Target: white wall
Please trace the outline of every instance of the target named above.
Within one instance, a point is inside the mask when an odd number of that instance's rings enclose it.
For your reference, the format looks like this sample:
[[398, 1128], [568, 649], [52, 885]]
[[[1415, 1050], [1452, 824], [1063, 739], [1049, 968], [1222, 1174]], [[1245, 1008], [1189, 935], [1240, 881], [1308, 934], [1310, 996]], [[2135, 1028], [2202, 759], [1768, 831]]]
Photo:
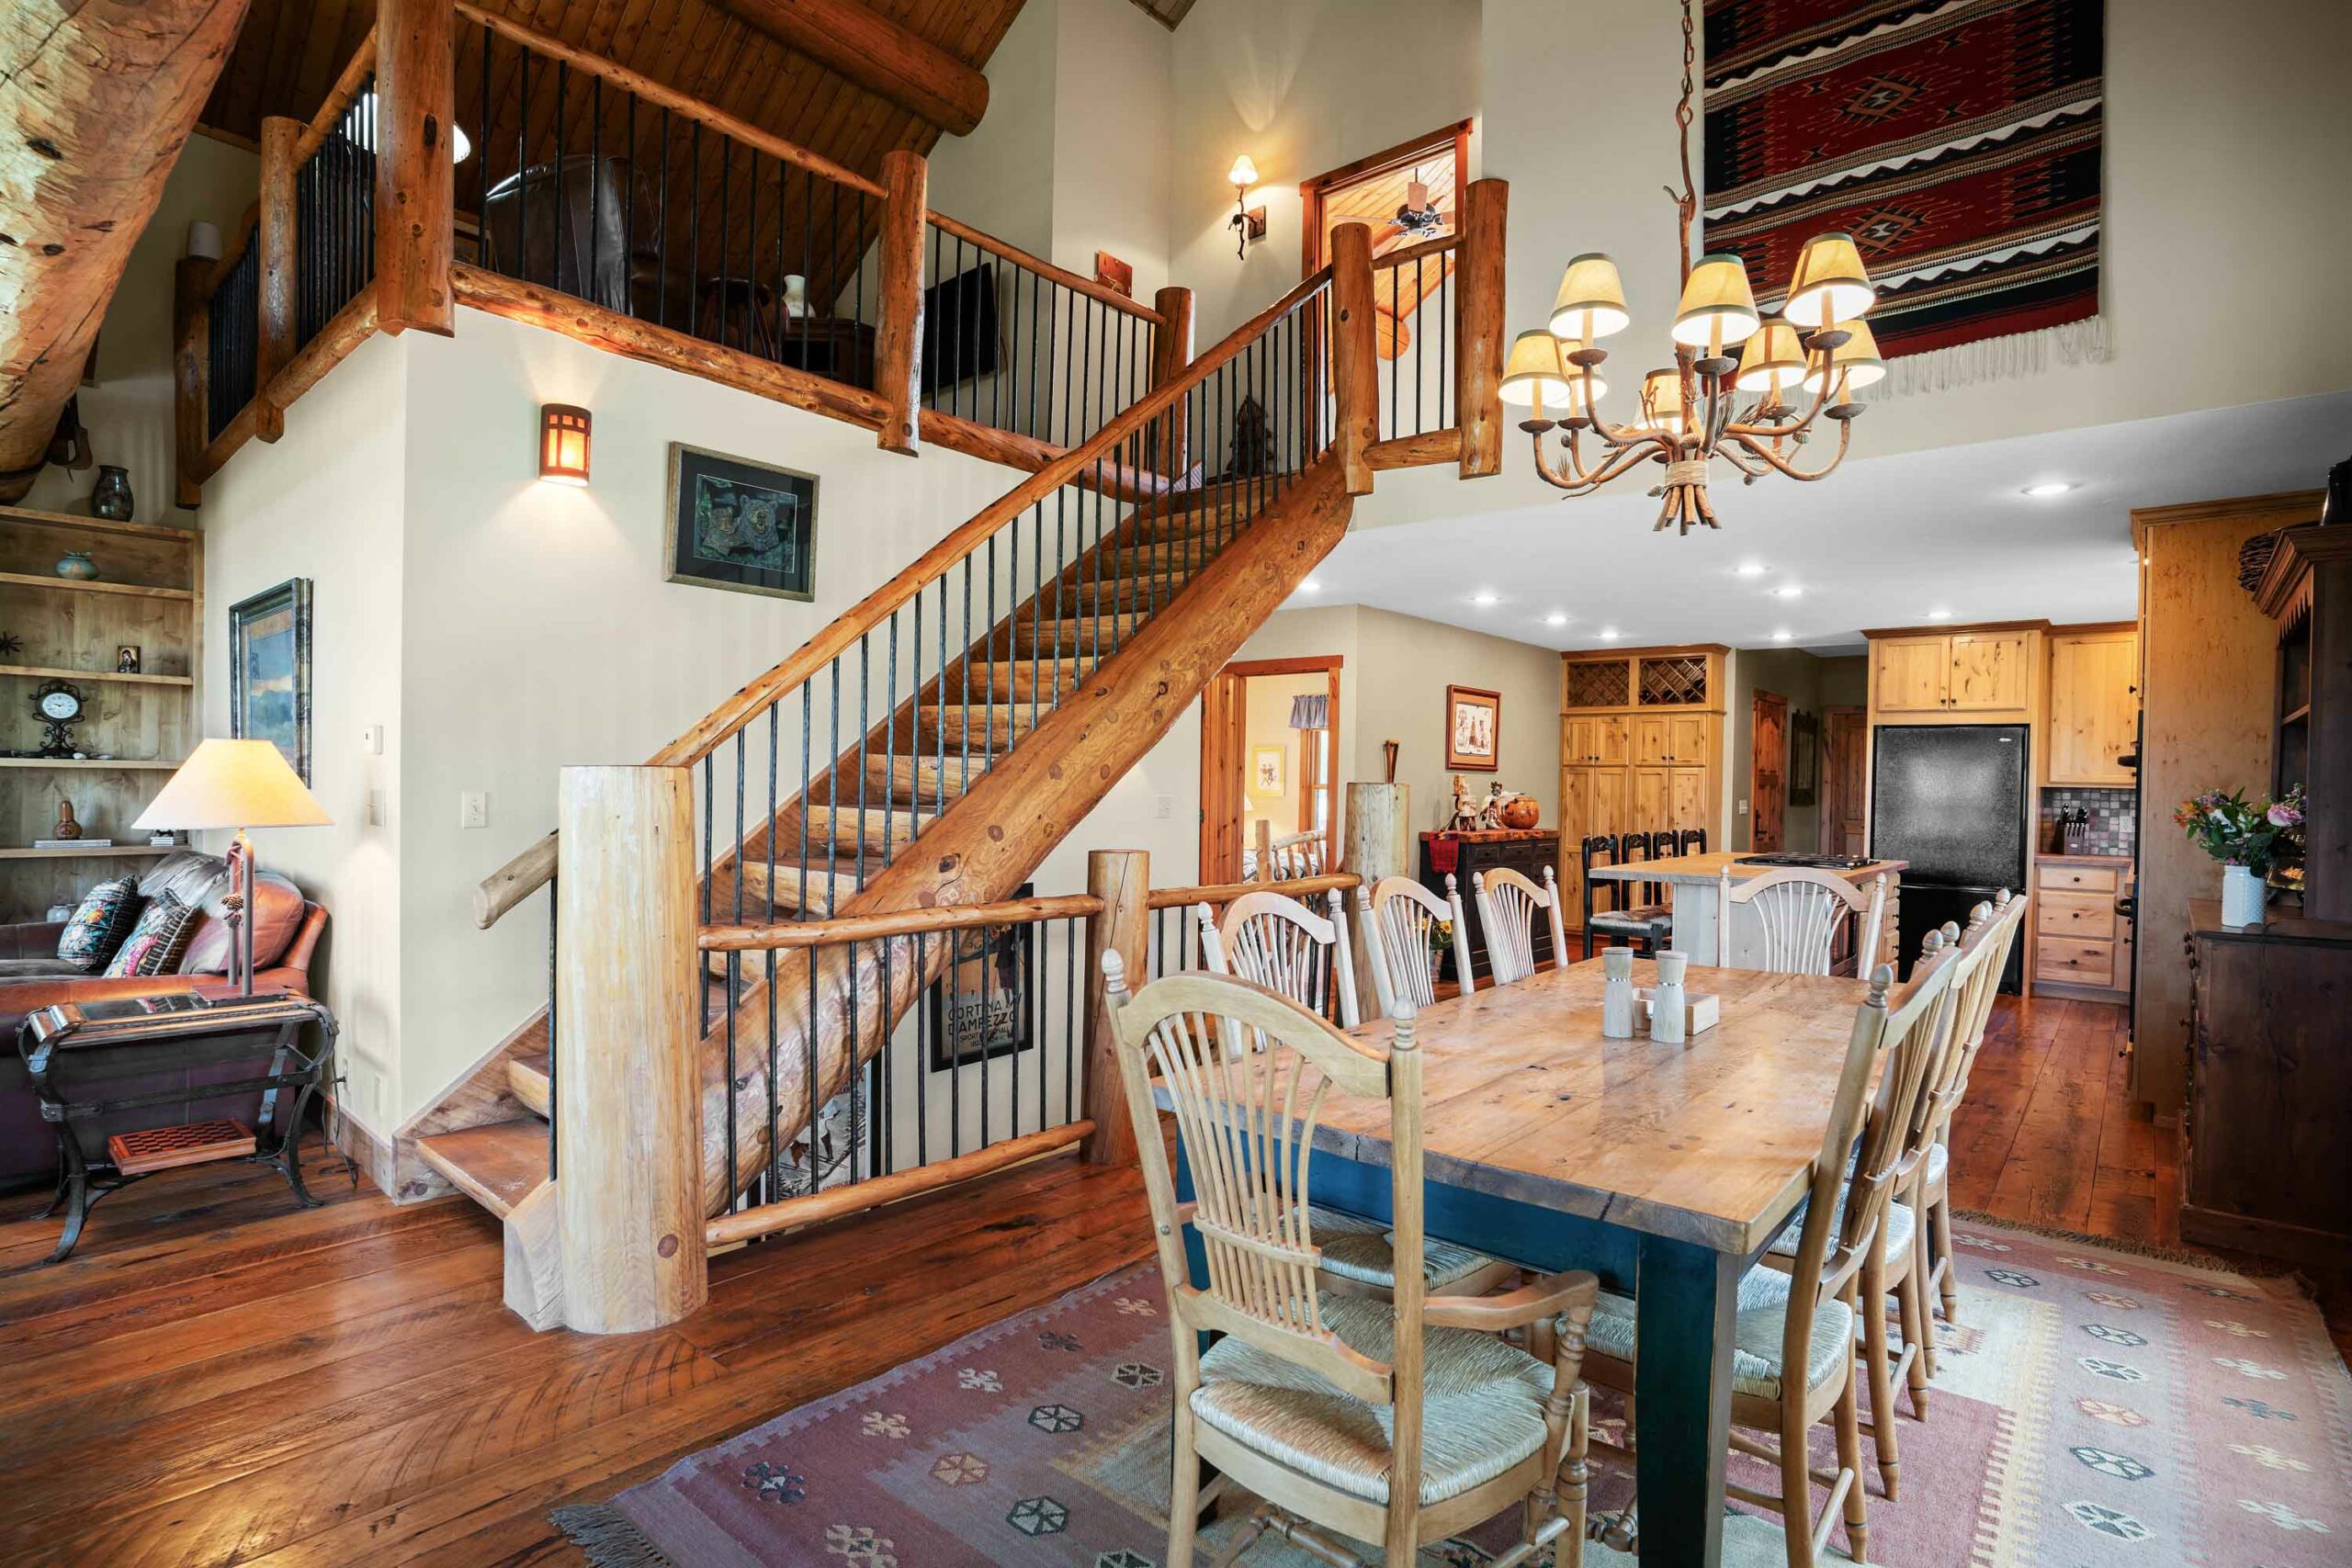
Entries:
[[1160, 287], [1187, 279], [1171, 276], [1169, 200], [1174, 40], [1170, 33], [1128, 0], [1052, 0], [1059, 17], [1054, 136], [1052, 244], [1049, 258], [1091, 278], [1097, 249], [1108, 251], [1134, 266], [1134, 298], [1148, 305]]
[[23, 504], [33, 509], [85, 513], [98, 463], [126, 468], [133, 489], [136, 520], [188, 525], [186, 515], [174, 511], [175, 434], [172, 328], [176, 263], [184, 253], [187, 224], [199, 219], [218, 225], [224, 251], [238, 244], [237, 222], [257, 194], [258, 157], [207, 136], [190, 136], [131, 254], [101, 330], [98, 344], [98, 385], [80, 390], [80, 418], [91, 434], [95, 465], [76, 474], [52, 468], [39, 476]]
[[[399, 1122], [402, 1090], [416, 1083], [401, 1061], [401, 768], [408, 747], [402, 711], [404, 434], [411, 337], [370, 339], [288, 412], [285, 436], [274, 446], [250, 442], [206, 488], [201, 518], [205, 547], [204, 735], [230, 734], [228, 614], [234, 602], [298, 576], [313, 581], [312, 792], [332, 819], [332, 827], [256, 830], [258, 863], [289, 876], [331, 916], [311, 978], [340, 1022], [347, 1113], [382, 1133]], [[372, 755], [360, 744], [363, 728], [384, 726], [384, 750]]]

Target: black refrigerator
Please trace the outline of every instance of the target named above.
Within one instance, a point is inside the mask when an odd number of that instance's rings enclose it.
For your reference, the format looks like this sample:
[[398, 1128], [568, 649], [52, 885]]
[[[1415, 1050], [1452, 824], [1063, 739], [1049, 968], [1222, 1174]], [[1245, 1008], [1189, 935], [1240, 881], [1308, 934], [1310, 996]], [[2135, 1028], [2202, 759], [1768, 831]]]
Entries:
[[[1876, 857], [1909, 863], [1900, 874], [1900, 954], [1903, 975], [1908, 975], [1928, 932], [1953, 921], [1965, 929], [1971, 909], [2005, 888], [2020, 895], [2026, 891], [2030, 766], [2028, 728], [2016, 725], [1953, 725], [1946, 726], [1881, 726], [1874, 730], [1870, 852]], [[2001, 988], [2018, 989], [2025, 944], [2013, 945]]]

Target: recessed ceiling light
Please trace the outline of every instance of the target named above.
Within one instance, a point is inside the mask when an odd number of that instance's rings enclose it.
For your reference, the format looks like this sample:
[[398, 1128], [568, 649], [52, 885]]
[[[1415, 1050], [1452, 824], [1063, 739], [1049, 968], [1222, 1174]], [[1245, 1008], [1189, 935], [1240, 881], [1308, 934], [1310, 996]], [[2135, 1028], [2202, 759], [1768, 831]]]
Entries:
[[1772, 640], [1776, 642], [1788, 642], [1792, 640], [1792, 633], [1786, 629], [1778, 629], [1771, 634]]
[[1737, 575], [1744, 577], [1754, 577], [1763, 575], [1768, 569], [1765, 563], [1752, 559], [1740, 562], [1735, 569]]
[[1544, 625], [1556, 626], [1567, 624], [1569, 617], [1566, 613], [1555, 611], [1547, 615], [1544, 618]]
[[1474, 592], [1470, 602], [1475, 605], [1482, 607], [1491, 607], [1499, 602], [1499, 595], [1492, 590], [1482, 589]]
[[2035, 483], [2023, 488], [2020, 493], [2032, 498], [2052, 498], [2070, 492], [2077, 487], [2070, 481], [2052, 480]]
[[1621, 635], [1618, 629], [1613, 627], [1604, 627], [1598, 634], [1602, 640], [1616, 640]]
[[1804, 591], [1800, 585], [1788, 584], [1773, 589], [1771, 592], [1773, 596], [1786, 600], [1800, 597]]
[[1927, 611], [1927, 618], [1930, 621], [1940, 621], [1951, 619], [1952, 613], [1950, 609], [1939, 607]]

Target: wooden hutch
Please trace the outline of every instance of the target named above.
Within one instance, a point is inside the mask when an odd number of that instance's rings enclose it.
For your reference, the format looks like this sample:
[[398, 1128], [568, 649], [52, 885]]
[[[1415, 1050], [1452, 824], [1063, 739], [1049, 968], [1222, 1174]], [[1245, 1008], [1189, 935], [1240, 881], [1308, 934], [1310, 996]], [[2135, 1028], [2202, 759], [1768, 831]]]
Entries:
[[1711, 848], [1721, 848], [1727, 647], [1707, 644], [1563, 653], [1559, 886], [1567, 901], [1564, 914], [1570, 928], [1581, 926], [1580, 843], [1588, 835], [1694, 829], [1707, 829]]
[[[173, 852], [149, 847], [130, 825], [191, 750], [199, 732], [202, 542], [192, 530], [0, 507], [0, 634], [16, 638], [16, 649], [0, 655], [0, 767], [11, 786], [0, 792], [0, 921], [39, 920], [52, 905], [74, 902], [96, 884], [143, 860]], [[78, 758], [37, 758], [45, 728], [36, 716], [35, 694], [53, 681], [70, 683], [81, 695], [84, 717], [73, 729]], [[61, 799], [70, 801], [85, 839], [114, 840], [108, 848], [34, 849], [33, 840], [52, 838]], [[87, 581], [57, 576], [56, 564], [68, 550], [87, 553], [101, 575]], [[118, 649], [139, 649], [137, 671], [119, 670]]]

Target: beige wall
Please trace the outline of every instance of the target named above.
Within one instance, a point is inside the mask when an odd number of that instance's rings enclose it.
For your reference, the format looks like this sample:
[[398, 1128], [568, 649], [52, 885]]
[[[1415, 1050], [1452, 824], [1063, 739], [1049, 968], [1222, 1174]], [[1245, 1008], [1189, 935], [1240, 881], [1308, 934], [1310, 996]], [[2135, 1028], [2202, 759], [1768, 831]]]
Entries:
[[[1299, 830], [1303, 750], [1309, 735], [1288, 727], [1294, 696], [1326, 693], [1329, 682], [1320, 672], [1308, 674], [1253, 676], [1244, 682], [1245, 742], [1241, 759], [1245, 804], [1243, 814], [1243, 844], [1254, 843], [1255, 823], [1261, 817], [1268, 820], [1272, 837], [1280, 838]], [[1259, 793], [1255, 784], [1257, 751], [1271, 746], [1283, 754], [1282, 791], [1271, 795]]]

